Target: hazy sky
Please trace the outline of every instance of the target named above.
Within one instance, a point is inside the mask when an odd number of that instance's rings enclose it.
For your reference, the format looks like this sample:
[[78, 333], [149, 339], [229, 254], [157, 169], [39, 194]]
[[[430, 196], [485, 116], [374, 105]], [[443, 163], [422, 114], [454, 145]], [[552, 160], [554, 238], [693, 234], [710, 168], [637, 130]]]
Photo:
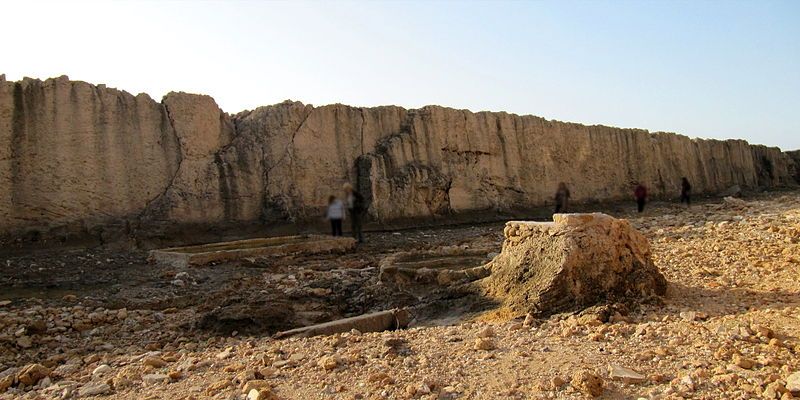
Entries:
[[210, 94], [226, 111], [234, 112], [291, 99], [318, 105], [338, 102], [358, 106], [394, 104], [414, 108], [431, 103], [473, 110], [505, 111], [567, 121], [678, 132], [695, 137], [738, 138], [788, 149], [800, 148], [800, 1], [752, 1], [585, 1], [575, 2], [327, 1], [301, 2], [243, 1], [73, 2], [40, 3], [33, 1], [0, 2], [0, 71], [13, 81], [24, 76], [44, 78], [67, 74], [72, 79], [105, 84], [134, 93], [145, 92], [157, 99], [171, 90]]

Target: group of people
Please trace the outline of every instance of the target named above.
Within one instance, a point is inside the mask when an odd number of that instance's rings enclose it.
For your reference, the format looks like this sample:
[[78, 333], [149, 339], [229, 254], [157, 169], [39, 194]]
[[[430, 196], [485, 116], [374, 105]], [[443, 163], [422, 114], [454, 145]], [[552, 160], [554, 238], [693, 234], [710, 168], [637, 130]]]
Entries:
[[332, 236], [342, 236], [343, 232], [342, 228], [344, 220], [349, 217], [351, 224], [351, 231], [354, 237], [359, 243], [363, 243], [363, 221], [366, 208], [365, 198], [349, 184], [343, 185], [344, 195], [344, 202], [335, 196], [330, 196], [326, 213], [326, 218], [331, 223]]
[[[326, 218], [331, 223], [331, 231], [333, 236], [343, 236], [343, 220], [350, 218], [352, 235], [359, 243], [363, 243], [363, 222], [367, 209], [365, 198], [349, 184], [345, 184], [343, 188], [344, 194], [344, 201], [333, 195], [329, 197]], [[560, 182], [555, 195], [555, 213], [567, 212], [569, 199], [571, 195], [566, 183]], [[633, 192], [634, 199], [636, 200], [638, 212], [643, 212], [648, 198], [648, 191], [645, 185], [641, 183], [636, 183]], [[691, 185], [686, 177], [682, 177], [680, 199], [681, 203], [691, 204]]]
[[[570, 192], [565, 182], [560, 182], [555, 195], [555, 213], [559, 213], [566, 212], [570, 193]], [[647, 187], [643, 184], [638, 182], [634, 184], [633, 195], [636, 202], [638, 212], [643, 212], [648, 198], [648, 192]], [[681, 203], [686, 203], [689, 207], [691, 204], [691, 194], [692, 186], [686, 177], [683, 177], [681, 181], [681, 190], [680, 199]]]

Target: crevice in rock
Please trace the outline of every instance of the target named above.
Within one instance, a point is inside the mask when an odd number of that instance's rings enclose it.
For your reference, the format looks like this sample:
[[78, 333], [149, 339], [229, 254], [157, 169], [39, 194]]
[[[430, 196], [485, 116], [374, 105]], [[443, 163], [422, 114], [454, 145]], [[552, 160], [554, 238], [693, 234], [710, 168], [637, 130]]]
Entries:
[[364, 108], [362, 107], [360, 108], [359, 109], [361, 118], [360, 137], [360, 144], [361, 148], [360, 153], [361, 156], [365, 155], [364, 134], [364, 127], [365, 123]]
[[290, 157], [291, 150], [293, 147], [296, 136], [299, 131], [303, 127], [310, 116], [314, 112], [311, 109], [304, 117], [304, 118], [298, 126], [293, 132], [289, 141], [285, 147], [283, 153], [279, 159], [275, 163], [270, 166], [266, 173], [268, 174], [276, 167], [282, 163], [288, 157]]
[[[290, 140], [286, 145], [282, 154], [271, 166], [267, 159], [267, 156], [262, 145], [262, 152], [261, 161], [263, 170], [263, 190], [261, 218], [264, 223], [270, 219], [268, 215], [270, 208], [270, 204], [275, 202], [270, 197], [269, 189], [271, 172], [279, 165], [285, 161], [292, 151], [296, 137], [300, 130], [304, 127], [314, 110], [307, 111], [305, 116], [292, 133]], [[292, 210], [285, 206], [279, 208], [284, 210], [289, 220], [293, 222], [296, 218], [292, 215]]]
[[146, 203], [142, 210], [134, 219], [139, 222], [146, 218], [148, 213], [156, 211], [153, 209], [158, 202], [163, 199], [174, 185], [180, 173], [184, 158], [182, 145], [175, 126], [174, 120], [166, 103], [162, 102], [161, 104], [164, 110], [164, 115], [168, 123], [168, 130], [172, 133], [173, 139], [175, 143], [177, 156], [177, 165], [168, 183], [162, 192], [158, 194]]

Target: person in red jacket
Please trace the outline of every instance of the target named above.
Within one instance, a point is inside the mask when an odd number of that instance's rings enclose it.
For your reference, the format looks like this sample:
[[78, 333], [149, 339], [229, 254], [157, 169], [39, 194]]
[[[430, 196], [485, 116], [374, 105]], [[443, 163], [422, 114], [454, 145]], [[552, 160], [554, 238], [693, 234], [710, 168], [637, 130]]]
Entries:
[[642, 183], [638, 183], [634, 190], [634, 196], [636, 200], [639, 213], [643, 212], [647, 199], [647, 189]]

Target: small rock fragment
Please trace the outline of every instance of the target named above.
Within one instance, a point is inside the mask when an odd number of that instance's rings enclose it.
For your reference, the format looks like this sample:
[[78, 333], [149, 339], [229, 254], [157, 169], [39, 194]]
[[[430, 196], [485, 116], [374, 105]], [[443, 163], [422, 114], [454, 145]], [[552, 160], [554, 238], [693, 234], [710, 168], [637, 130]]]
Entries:
[[324, 356], [318, 360], [317, 365], [324, 369], [324, 370], [329, 371], [335, 369], [339, 364], [338, 358], [334, 356]]
[[169, 382], [170, 378], [167, 374], [147, 374], [142, 377], [142, 381], [147, 385], [157, 385], [162, 383]]
[[494, 329], [490, 326], [487, 326], [478, 333], [478, 337], [483, 338], [487, 338], [494, 337], [495, 335]]
[[529, 328], [529, 327], [533, 326], [535, 322], [535, 318], [534, 317], [531, 313], [527, 313], [524, 320], [523, 325], [523, 327]]
[[747, 358], [741, 356], [737, 354], [735, 354], [732, 359], [733, 363], [741, 368], [746, 369], [751, 369], [755, 366], [755, 362]]
[[589, 396], [596, 397], [602, 395], [604, 391], [604, 382], [600, 377], [588, 370], [579, 370], [573, 374], [571, 381], [571, 385], [576, 389], [582, 393]]
[[246, 383], [245, 384], [242, 390], [243, 393], [248, 393], [254, 390], [267, 390], [272, 389], [268, 381], [256, 379], [257, 380], [251, 380]]
[[488, 351], [493, 350], [496, 348], [495, 344], [493, 340], [489, 338], [477, 338], [474, 343], [473, 349], [478, 350], [484, 350]]
[[78, 391], [78, 397], [86, 397], [107, 394], [111, 392], [111, 387], [107, 383], [101, 382], [90, 382], [81, 387]]
[[104, 375], [112, 371], [112, 369], [109, 365], [105, 364], [102, 364], [93, 370], [92, 375], [95, 376], [99, 376]]
[[796, 395], [800, 394], [800, 372], [793, 372], [786, 380], [786, 389]]
[[613, 364], [609, 366], [609, 374], [612, 379], [616, 380], [620, 380], [628, 384], [635, 383], [640, 383], [646, 380], [645, 376], [633, 370]]
[[47, 368], [40, 364], [29, 364], [21, 369], [17, 376], [17, 381], [27, 386], [31, 386], [34, 385], [44, 378], [50, 375], [51, 370]]
[[163, 367], [167, 365], [167, 362], [162, 359], [158, 357], [150, 356], [143, 358], [142, 363], [143, 365], [148, 366], [155, 368], [159, 368]]

